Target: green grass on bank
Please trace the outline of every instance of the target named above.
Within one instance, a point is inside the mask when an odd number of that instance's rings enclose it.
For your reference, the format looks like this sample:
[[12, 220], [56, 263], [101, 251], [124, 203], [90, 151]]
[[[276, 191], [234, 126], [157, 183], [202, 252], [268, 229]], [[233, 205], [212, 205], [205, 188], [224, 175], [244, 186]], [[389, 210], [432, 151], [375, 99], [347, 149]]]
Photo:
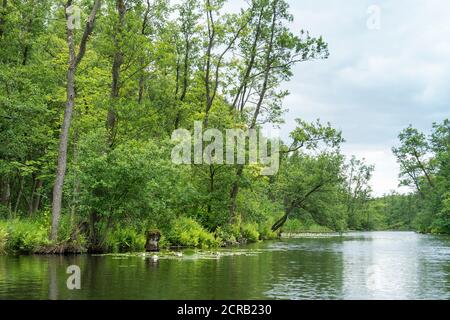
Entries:
[[313, 223], [306, 223], [301, 221], [297, 219], [289, 219], [283, 227], [283, 232], [286, 233], [328, 233], [335, 232], [329, 228]]
[[38, 221], [13, 219], [14, 220], [0, 220], [0, 253], [11, 253], [26, 254], [33, 253], [41, 247], [49, 244], [48, 235], [48, 228], [43, 225]]
[[[67, 215], [62, 217], [61, 222], [60, 238], [57, 243], [52, 243], [48, 239], [50, 229], [48, 218], [34, 219], [17, 219], [0, 220], [0, 254], [23, 254], [46, 253], [80, 253], [88, 251], [89, 244], [87, 240], [88, 236], [83, 234], [77, 235], [76, 239], [71, 238], [74, 229]], [[208, 231], [192, 218], [183, 217], [173, 221], [162, 233], [160, 248], [180, 247], [216, 248], [224, 246], [255, 242], [268, 239], [274, 239], [277, 235], [270, 231], [270, 225], [259, 225], [255, 223], [243, 223], [238, 226], [227, 226], [218, 228], [215, 232]], [[102, 246], [105, 253], [131, 252], [141, 252], [145, 250], [145, 230], [131, 225], [114, 227], [106, 236]]]

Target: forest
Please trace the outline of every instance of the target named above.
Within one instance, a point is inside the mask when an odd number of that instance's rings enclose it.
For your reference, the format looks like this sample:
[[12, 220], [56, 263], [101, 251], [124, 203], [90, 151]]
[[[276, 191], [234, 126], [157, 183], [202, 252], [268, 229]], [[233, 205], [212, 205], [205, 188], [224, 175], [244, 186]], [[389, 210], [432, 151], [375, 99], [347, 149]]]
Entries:
[[225, 164], [179, 165], [171, 162], [172, 134], [178, 128], [194, 131], [194, 123], [201, 121], [203, 128], [257, 130], [283, 124], [286, 112], [284, 83], [291, 79], [295, 65], [307, 63], [319, 64], [330, 56], [326, 40], [305, 30], [291, 31], [292, 18], [286, 0], [252, 0], [230, 13], [225, 0], [184, 0], [174, 3], [164, 0], [0, 0], [0, 253], [62, 253], [143, 251], [148, 230], [159, 230], [163, 247], [217, 247], [276, 238], [283, 232], [342, 232], [350, 230], [413, 230], [426, 233], [450, 233], [450, 120], [434, 124], [432, 133], [424, 133], [410, 126], [399, 133], [397, 146], [392, 149], [400, 169], [399, 185], [411, 187], [409, 195], [394, 193], [377, 198], [373, 196], [370, 184], [375, 167], [364, 159], [345, 157], [340, 148], [345, 142], [345, 133], [326, 122], [296, 119], [297, 125], [286, 141], [280, 141], [280, 161], [278, 174], [264, 177], [259, 164]]

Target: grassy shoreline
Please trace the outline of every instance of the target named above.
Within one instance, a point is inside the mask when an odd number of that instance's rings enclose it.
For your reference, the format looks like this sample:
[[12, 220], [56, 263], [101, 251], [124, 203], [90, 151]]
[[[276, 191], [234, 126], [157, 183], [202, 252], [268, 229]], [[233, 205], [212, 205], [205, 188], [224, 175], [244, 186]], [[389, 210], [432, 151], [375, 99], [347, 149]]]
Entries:
[[[92, 253], [108, 254], [138, 252], [145, 252], [145, 246], [146, 242], [145, 231], [134, 226], [113, 229], [106, 237], [101, 249], [91, 250], [87, 234], [77, 234], [74, 238], [72, 229], [67, 225], [58, 242], [48, 241], [49, 225], [46, 220], [32, 219], [0, 219], [0, 255], [45, 255], [49, 254], [64, 255]], [[268, 224], [262, 225], [245, 223], [238, 226], [224, 226], [212, 232], [205, 229], [193, 219], [184, 218], [178, 220], [163, 231], [160, 243], [160, 250], [201, 249], [211, 249], [235, 247], [266, 240], [327, 237], [340, 236], [344, 233], [316, 225], [303, 225], [295, 220], [288, 222], [281, 232], [276, 234], [271, 232]]]
[[[69, 225], [64, 228], [59, 242], [52, 242], [48, 241], [49, 225], [46, 220], [28, 219], [0, 219], [0, 255], [45, 255], [49, 254], [64, 255], [92, 253], [111, 254], [118, 253], [145, 252], [145, 232], [134, 227], [116, 228], [107, 236], [102, 250], [98, 251], [89, 250], [88, 235], [79, 235], [74, 239]], [[226, 226], [219, 228], [213, 232], [209, 232], [193, 219], [180, 219], [163, 232], [160, 242], [160, 250], [173, 250], [202, 248], [201, 249], [238, 247], [242, 245], [268, 240], [283, 239], [281, 232], [276, 234], [270, 231], [270, 224], [259, 225], [255, 223], [244, 223], [239, 226]], [[283, 234], [331, 234], [335, 232], [327, 228], [314, 225], [307, 227], [294, 222], [287, 224]], [[63, 225], [68, 224], [67, 220], [63, 221]]]
[[[51, 242], [48, 237], [50, 231], [48, 222], [43, 219], [14, 219], [4, 220], [0, 219], [0, 255], [60, 254], [109, 253], [145, 252], [146, 238], [146, 228], [134, 226], [118, 227], [112, 229], [106, 235], [100, 246], [93, 247], [88, 241], [89, 233], [77, 233], [68, 221], [63, 221], [63, 225], [67, 225], [57, 242]], [[278, 235], [270, 231], [269, 225], [261, 226], [254, 223], [243, 223], [238, 226], [224, 226], [212, 232], [205, 229], [194, 219], [182, 218], [175, 221], [167, 228], [161, 231], [160, 249], [200, 248], [205, 249], [227, 247], [278, 238]]]

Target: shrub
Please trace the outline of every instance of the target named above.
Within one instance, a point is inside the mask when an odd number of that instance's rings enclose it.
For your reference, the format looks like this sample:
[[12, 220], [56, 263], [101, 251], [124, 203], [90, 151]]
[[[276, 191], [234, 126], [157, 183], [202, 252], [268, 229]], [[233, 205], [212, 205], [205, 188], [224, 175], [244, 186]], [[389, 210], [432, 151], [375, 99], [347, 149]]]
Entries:
[[166, 236], [163, 234], [162, 233], [159, 243], [159, 248], [164, 249], [164, 248], [168, 248], [170, 247], [170, 243]]
[[48, 228], [43, 225], [37, 221], [29, 220], [22, 220], [17, 219], [6, 222], [6, 231], [8, 235], [6, 245], [6, 250], [11, 252], [22, 253], [32, 253], [38, 248], [49, 244], [48, 235]]
[[222, 240], [221, 241], [221, 245], [224, 246], [235, 245], [239, 244], [238, 239], [242, 238], [241, 237], [240, 228], [238, 225], [226, 225], [217, 228], [215, 233], [217, 238]]
[[300, 232], [305, 230], [305, 228], [301, 222], [297, 219], [288, 219], [288, 220], [284, 225], [282, 228], [283, 232], [290, 233]]
[[58, 233], [58, 240], [61, 241], [69, 241], [71, 238], [74, 228], [70, 215], [62, 215], [60, 219], [60, 223]]
[[6, 247], [8, 236], [8, 232], [7, 234], [6, 228], [4, 224], [0, 222], [0, 254], [5, 254], [6, 252]]
[[107, 239], [106, 244], [108, 251], [117, 252], [140, 252], [144, 250], [146, 240], [144, 235], [139, 233], [135, 229], [127, 227], [129, 228], [117, 228], [108, 235]]
[[260, 234], [260, 240], [273, 240], [278, 238], [278, 237], [277, 233], [272, 231], [270, 227], [274, 224], [270, 221], [265, 222], [267, 223], [261, 224], [259, 226], [258, 231]]
[[8, 207], [3, 205], [0, 205], [0, 219], [5, 219], [9, 217], [10, 215], [10, 211]]
[[327, 233], [332, 231], [330, 228], [313, 223], [305, 223], [301, 221], [298, 219], [289, 219], [283, 227], [282, 230], [286, 233], [300, 233], [304, 232], [321, 233]]
[[255, 223], [251, 223], [253, 224], [243, 224], [241, 227], [241, 235], [243, 239], [247, 242], [258, 242], [259, 240], [260, 235], [258, 231], [258, 225]]
[[184, 217], [176, 220], [173, 224], [170, 232], [168, 238], [171, 244], [180, 246], [197, 247], [201, 247], [205, 248], [221, 246], [221, 239], [215, 238], [214, 235], [206, 230], [196, 221], [193, 219]]

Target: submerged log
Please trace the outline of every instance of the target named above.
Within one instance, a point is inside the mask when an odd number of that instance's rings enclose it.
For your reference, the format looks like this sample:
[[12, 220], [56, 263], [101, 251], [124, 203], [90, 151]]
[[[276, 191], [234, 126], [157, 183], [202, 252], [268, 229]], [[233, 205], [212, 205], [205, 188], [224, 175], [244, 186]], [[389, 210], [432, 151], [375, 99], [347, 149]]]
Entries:
[[149, 230], [148, 232], [147, 230], [146, 239], [147, 237], [145, 248], [147, 252], [158, 252], [159, 250], [159, 243], [161, 236], [161, 234], [159, 230]]

